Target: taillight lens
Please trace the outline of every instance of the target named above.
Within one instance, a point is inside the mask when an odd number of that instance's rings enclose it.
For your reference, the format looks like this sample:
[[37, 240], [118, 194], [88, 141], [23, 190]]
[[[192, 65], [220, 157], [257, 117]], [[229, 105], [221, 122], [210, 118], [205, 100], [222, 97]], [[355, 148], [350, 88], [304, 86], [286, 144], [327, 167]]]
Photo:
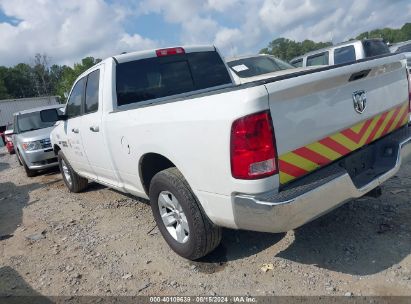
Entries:
[[269, 111], [258, 113], [243, 117], [233, 122], [231, 130], [231, 169], [233, 177], [239, 179], [256, 179], [266, 177], [278, 173], [277, 166], [277, 157], [276, 153], [274, 132]]

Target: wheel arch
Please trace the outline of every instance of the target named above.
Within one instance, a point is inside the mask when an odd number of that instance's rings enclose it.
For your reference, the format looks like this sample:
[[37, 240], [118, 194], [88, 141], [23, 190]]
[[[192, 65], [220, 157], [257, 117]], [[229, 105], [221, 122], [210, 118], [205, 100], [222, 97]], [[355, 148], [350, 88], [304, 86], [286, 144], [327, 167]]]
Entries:
[[53, 150], [56, 156], [57, 154], [58, 156], [58, 152], [61, 150], [60, 146], [59, 146], [56, 144], [53, 145]]
[[158, 153], [151, 152], [145, 154], [140, 158], [139, 165], [139, 173], [140, 179], [144, 190], [148, 197], [149, 193], [150, 184], [152, 179], [158, 172], [162, 171], [171, 167], [177, 167], [170, 159]]

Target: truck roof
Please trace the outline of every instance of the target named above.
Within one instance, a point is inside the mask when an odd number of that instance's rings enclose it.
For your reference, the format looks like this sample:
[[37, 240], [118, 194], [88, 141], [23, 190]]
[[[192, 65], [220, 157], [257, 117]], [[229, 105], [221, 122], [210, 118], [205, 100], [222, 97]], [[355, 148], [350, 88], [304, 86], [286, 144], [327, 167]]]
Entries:
[[156, 57], [157, 55], [156, 51], [170, 49], [176, 49], [180, 48], [184, 49], [185, 53], [197, 52], [206, 51], [214, 51], [217, 49], [212, 45], [189, 45], [185, 46], [178, 46], [163, 48], [154, 49], [134, 52], [126, 53], [118, 55], [111, 57], [119, 63], [135, 60], [143, 59], [147, 58]]
[[300, 56], [298, 56], [290, 60], [290, 62], [306, 57], [317, 54], [322, 53], [329, 50], [347, 45], [353, 45], [351, 44], [361, 43], [365, 41], [369, 41], [382, 40], [381, 38], [369, 38], [371, 39], [356, 40], [352, 40], [343, 42], [327, 47], [312, 51], [306, 53]]
[[157, 51], [182, 48], [185, 53], [199, 52], [206, 51], [218, 51], [214, 45], [187, 45], [185, 46], [178, 46], [162, 48], [125, 53], [120, 54], [110, 57], [106, 58], [100, 62], [85, 71], [76, 78], [75, 82], [83, 77], [96, 67], [105, 62], [112, 60], [116, 61], [116, 63], [120, 63], [137, 60], [155, 57], [157, 56]]

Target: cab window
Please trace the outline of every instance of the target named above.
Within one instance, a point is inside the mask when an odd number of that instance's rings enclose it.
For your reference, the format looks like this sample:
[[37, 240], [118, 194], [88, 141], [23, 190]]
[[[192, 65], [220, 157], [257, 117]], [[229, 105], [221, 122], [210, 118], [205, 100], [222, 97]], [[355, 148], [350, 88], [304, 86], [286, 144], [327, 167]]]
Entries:
[[70, 95], [69, 99], [67, 103], [66, 110], [65, 112], [68, 118], [72, 118], [81, 115], [81, 108], [84, 90], [85, 80], [85, 78], [81, 78], [75, 85]]
[[100, 74], [99, 70], [97, 70], [90, 73], [87, 78], [86, 92], [85, 103], [85, 113], [92, 113], [97, 111], [98, 109], [99, 97], [99, 78]]
[[334, 50], [334, 64], [342, 64], [356, 61], [356, 57], [355, 50], [354, 46], [351, 45], [351, 46], [342, 47]]
[[328, 52], [324, 52], [319, 54], [313, 55], [307, 58], [307, 66], [327, 65], [329, 65], [329, 56]]
[[303, 65], [303, 59], [300, 59], [296, 60], [290, 63], [293, 65], [293, 66], [299, 68], [297, 67], [302, 67]]

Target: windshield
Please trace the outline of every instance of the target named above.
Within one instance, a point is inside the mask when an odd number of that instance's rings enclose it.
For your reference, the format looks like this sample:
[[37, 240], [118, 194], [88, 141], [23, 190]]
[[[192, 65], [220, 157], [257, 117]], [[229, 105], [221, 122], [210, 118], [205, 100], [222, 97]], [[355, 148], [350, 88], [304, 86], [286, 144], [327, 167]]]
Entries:
[[55, 120], [54, 122], [44, 122], [42, 121], [40, 116], [40, 112], [33, 112], [31, 113], [21, 114], [17, 116], [17, 120], [18, 130], [19, 133], [41, 129], [51, 127], [55, 124]]
[[293, 69], [295, 67], [285, 62], [273, 57], [269, 56], [255, 56], [257, 57], [252, 57], [235, 60], [231, 61], [227, 63], [228, 65], [239, 77], [244, 78], [256, 76], [288, 69]]

